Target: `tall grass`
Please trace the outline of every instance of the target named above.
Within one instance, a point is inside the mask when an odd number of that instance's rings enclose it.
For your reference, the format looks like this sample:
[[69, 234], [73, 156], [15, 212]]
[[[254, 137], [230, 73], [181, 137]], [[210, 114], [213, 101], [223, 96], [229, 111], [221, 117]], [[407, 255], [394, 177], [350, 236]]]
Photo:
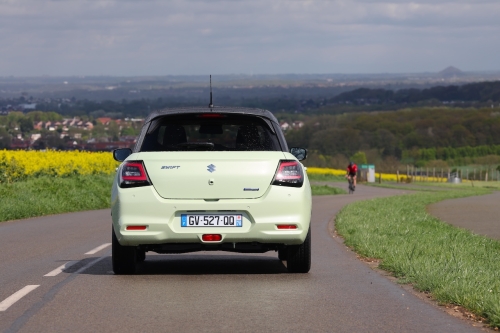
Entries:
[[110, 197], [113, 175], [93, 175], [89, 176], [76, 175], [64, 178], [45, 176], [41, 176], [37, 178], [33, 178], [23, 181], [5, 184], [0, 184], [0, 221], [4, 221], [53, 214], [106, 208], [110, 207]]
[[351, 247], [362, 256], [381, 259], [380, 267], [391, 272], [404, 283], [412, 283], [416, 289], [431, 293], [438, 301], [462, 306], [481, 316], [487, 318], [492, 326], [500, 328], [500, 242], [474, 234], [466, 230], [453, 227], [426, 213], [426, 205], [447, 199], [490, 193], [483, 189], [466, 189], [459, 191], [429, 192], [358, 202], [345, 207], [336, 217], [336, 227], [340, 235], [344, 237], [346, 245]]
[[347, 191], [343, 189], [337, 187], [333, 187], [326, 185], [311, 185], [312, 195], [330, 195], [347, 194]]

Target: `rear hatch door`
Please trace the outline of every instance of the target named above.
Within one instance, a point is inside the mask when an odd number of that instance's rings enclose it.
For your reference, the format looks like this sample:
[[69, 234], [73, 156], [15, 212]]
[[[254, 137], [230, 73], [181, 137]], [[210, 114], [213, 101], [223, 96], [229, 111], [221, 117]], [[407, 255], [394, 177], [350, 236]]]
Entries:
[[207, 151], [199, 151], [197, 152], [143, 152], [139, 154], [144, 163], [149, 177], [155, 189], [161, 197], [171, 199], [253, 199], [262, 196], [268, 189], [275, 175], [280, 160], [285, 158], [284, 153], [279, 151], [246, 151], [242, 152], [226, 151], [219, 152]]

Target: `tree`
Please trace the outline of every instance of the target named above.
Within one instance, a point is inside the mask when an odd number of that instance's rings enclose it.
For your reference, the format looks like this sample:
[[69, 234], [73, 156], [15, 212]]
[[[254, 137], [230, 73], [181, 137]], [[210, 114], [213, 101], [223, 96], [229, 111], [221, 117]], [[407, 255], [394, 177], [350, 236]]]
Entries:
[[367, 160], [365, 152], [359, 151], [350, 157], [350, 160], [357, 164], [367, 164]]
[[111, 121], [108, 127], [108, 136], [112, 138], [113, 141], [118, 141], [119, 139], [120, 130], [118, 125], [116, 122], [112, 121]]
[[29, 118], [25, 117], [21, 118], [20, 118], [18, 122], [20, 131], [23, 133], [27, 133], [33, 130], [33, 123]]
[[1, 127], [0, 128], [0, 149], [6, 149], [10, 148], [11, 138], [10, 134], [7, 131], [7, 130]]

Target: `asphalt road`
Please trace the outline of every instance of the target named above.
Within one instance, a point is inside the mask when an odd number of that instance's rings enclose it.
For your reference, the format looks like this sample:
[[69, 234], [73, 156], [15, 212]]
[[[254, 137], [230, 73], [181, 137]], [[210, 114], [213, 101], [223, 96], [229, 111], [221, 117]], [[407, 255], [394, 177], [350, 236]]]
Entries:
[[223, 253], [203, 253], [175, 255], [148, 255], [136, 276], [116, 276], [112, 274], [110, 253], [111, 227], [110, 210], [105, 210], [59, 215], [19, 221], [0, 223], [0, 332], [144, 332], [148, 331], [167, 332], [456, 332], [481, 331], [469, 322], [450, 316], [440, 308], [415, 296], [357, 259], [354, 253], [347, 249], [339, 238], [331, 237], [332, 217], [346, 204], [354, 201], [402, 193], [396, 190], [359, 186], [354, 195], [314, 197], [312, 224], [313, 258], [310, 274], [289, 274], [275, 252], [258, 255]]
[[429, 213], [452, 225], [470, 230], [475, 233], [496, 239], [500, 239], [500, 190], [488, 195], [445, 200], [429, 206], [428, 209]]

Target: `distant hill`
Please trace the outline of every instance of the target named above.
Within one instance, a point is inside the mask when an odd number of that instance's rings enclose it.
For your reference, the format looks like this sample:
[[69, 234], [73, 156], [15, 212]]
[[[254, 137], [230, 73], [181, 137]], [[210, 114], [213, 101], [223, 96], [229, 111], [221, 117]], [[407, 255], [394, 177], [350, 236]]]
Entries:
[[426, 89], [402, 89], [397, 91], [382, 89], [374, 89], [362, 88], [340, 94], [333, 99], [334, 102], [348, 102], [356, 104], [368, 102], [374, 104], [415, 103], [432, 100], [438, 100], [442, 102], [451, 101], [478, 102], [486, 102], [491, 101], [496, 102], [500, 102], [500, 81], [473, 83], [460, 86], [451, 85], [449, 86], [439, 86]]
[[449, 77], [458, 76], [463, 76], [465, 73], [459, 69], [455, 67], [451, 66], [448, 67], [438, 73], [439, 76], [449, 78]]

